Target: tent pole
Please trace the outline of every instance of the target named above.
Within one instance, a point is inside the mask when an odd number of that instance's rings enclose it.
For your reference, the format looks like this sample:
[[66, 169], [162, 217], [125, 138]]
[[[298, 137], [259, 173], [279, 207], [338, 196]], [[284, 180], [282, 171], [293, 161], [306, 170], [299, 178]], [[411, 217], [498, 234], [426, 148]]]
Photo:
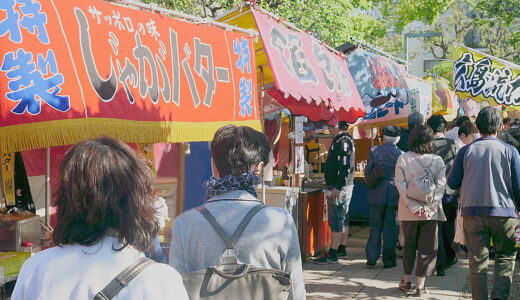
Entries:
[[51, 199], [50, 178], [50, 147], [46, 148], [46, 163], [45, 184], [45, 225], [50, 226], [50, 203]]
[[260, 83], [259, 92], [260, 104], [259, 102], [260, 117], [262, 132], [266, 133], [265, 132], [265, 127], [264, 129], [265, 123], [265, 117], [264, 98], [264, 86], [265, 82], [264, 71], [263, 66], [259, 66], [260, 70]]
[[188, 143], [177, 143], [178, 151], [178, 171], [177, 184], [176, 203], [175, 216], [177, 216], [184, 212], [185, 192], [185, 182], [186, 170], [185, 172], [186, 166], [186, 152], [188, 148]]
[[[264, 85], [264, 71], [262, 66], [260, 66], [260, 81], [261, 81], [259, 94], [260, 102], [259, 108], [260, 112], [260, 118], [262, 131], [265, 135], [265, 125], [264, 98], [264, 89], [263, 91]], [[265, 205], [266, 202], [266, 194], [265, 179], [262, 175], [262, 200]]]

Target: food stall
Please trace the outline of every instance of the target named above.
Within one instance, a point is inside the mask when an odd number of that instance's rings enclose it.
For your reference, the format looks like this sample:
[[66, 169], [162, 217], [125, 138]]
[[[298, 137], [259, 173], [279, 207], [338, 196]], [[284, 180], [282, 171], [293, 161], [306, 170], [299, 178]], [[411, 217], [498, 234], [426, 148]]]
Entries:
[[[30, 169], [44, 169], [42, 204], [44, 219], [41, 226], [50, 230], [52, 203], [51, 168], [53, 174], [64, 152], [64, 147], [86, 139], [102, 136], [111, 136], [132, 144], [147, 156], [155, 143], [161, 143], [163, 157], [166, 152], [176, 153], [172, 159], [179, 159], [176, 180], [167, 183], [177, 185], [177, 196], [182, 195], [184, 147], [182, 143], [193, 141], [209, 141], [219, 127], [229, 124], [244, 125], [260, 130], [256, 72], [250, 68], [256, 65], [252, 49], [256, 32], [174, 12], [135, 1], [119, 1], [115, 4], [99, 0], [72, 0], [68, 1], [32, 0], [34, 11], [30, 12], [20, 4], [0, 8], [0, 16], [9, 16], [1, 22], [9, 25], [9, 31], [0, 37], [0, 149], [2, 155], [2, 170], [3, 212], [0, 216], [0, 227], [10, 229], [1, 231], [0, 243], [16, 238], [15, 242], [0, 251], [22, 251], [23, 242], [32, 242], [32, 252], [40, 250], [40, 218], [31, 213], [25, 215], [5, 214], [12, 204], [13, 195], [19, 187], [13, 185], [14, 170], [7, 158], [36, 149], [41, 155], [32, 157]], [[37, 14], [39, 22], [30, 27], [24, 22], [25, 14]], [[4, 269], [4, 281], [12, 279], [3, 263], [14, 261], [0, 256], [0, 264]], [[176, 213], [182, 212], [182, 201], [177, 201]], [[156, 165], [156, 172], [160, 174], [161, 165]], [[18, 270], [22, 263], [16, 261]]]
[[[323, 121], [335, 126], [339, 120], [354, 123], [359, 118], [364, 116], [364, 108], [349, 71], [344, 55], [287, 22], [252, 3], [246, 2], [217, 17], [216, 20], [238, 27], [257, 30], [260, 36], [255, 42], [258, 84], [261, 88], [259, 92], [260, 106], [266, 111], [273, 107], [286, 108], [291, 114], [276, 132], [281, 132], [279, 141], [274, 150], [281, 154], [277, 156], [277, 171], [281, 171], [288, 186], [266, 187], [259, 189], [259, 195], [267, 204], [284, 207], [293, 214], [298, 228], [303, 257], [307, 257], [326, 247], [328, 239], [328, 230], [326, 218], [326, 207], [322, 190], [324, 185], [313, 186], [309, 185], [300, 186], [304, 171], [304, 138], [303, 125], [305, 118], [314, 122]], [[282, 157], [289, 159], [282, 163]]]

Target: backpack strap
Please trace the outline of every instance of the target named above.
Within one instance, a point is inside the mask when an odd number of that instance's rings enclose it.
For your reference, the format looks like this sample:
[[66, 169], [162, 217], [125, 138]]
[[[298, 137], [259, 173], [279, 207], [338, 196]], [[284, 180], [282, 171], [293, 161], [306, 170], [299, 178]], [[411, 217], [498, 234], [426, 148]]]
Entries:
[[381, 152], [382, 150], [381, 151], [381, 146], [382, 145], [378, 146], [374, 149], [375, 162], [380, 164], [381, 165], [382, 165], [382, 161], [383, 161]]
[[234, 244], [236, 243], [252, 219], [258, 212], [264, 208], [266, 206], [262, 204], [258, 204], [260, 205], [257, 205], [248, 212], [239, 225], [233, 234], [231, 238], [231, 242]]
[[147, 258], [140, 258], [139, 260], [126, 268], [120, 273], [100, 292], [95, 295], [94, 300], [109, 300], [114, 298], [122, 289], [128, 285], [130, 281], [136, 277], [139, 273], [149, 266], [156, 263], [152, 260]]
[[221, 256], [223, 264], [238, 264], [238, 255], [237, 251], [235, 247], [235, 243], [236, 243], [251, 220], [265, 205], [261, 203], [250, 210], [243, 219], [235, 231], [230, 239], [225, 231], [222, 227], [216, 220], [212, 214], [203, 206], [197, 208], [198, 211], [203, 215], [213, 228], [218, 234], [224, 242], [226, 244], [226, 248]]
[[196, 208], [205, 218], [212, 227], [217, 233], [225, 244], [227, 249], [233, 249], [234, 245], [229, 238], [226, 232], [225, 231], [215, 218], [204, 206], [199, 206], [201, 207]]
[[209, 211], [203, 206], [198, 207], [197, 210], [203, 215], [213, 228], [219, 235], [226, 245], [227, 249], [233, 249], [235, 248], [234, 244], [237, 242], [241, 235], [252, 219], [259, 211], [266, 206], [263, 204], [258, 204], [250, 210], [248, 212], [242, 220], [235, 231], [230, 239], [223, 228]]
[[417, 159], [417, 160], [422, 167], [426, 170], [426, 169], [430, 169], [431, 171], [431, 166], [432, 168], [434, 161], [435, 163], [435, 159], [432, 159], [432, 160], [428, 167], [424, 166], [426, 165], [422, 163], [420, 159]]

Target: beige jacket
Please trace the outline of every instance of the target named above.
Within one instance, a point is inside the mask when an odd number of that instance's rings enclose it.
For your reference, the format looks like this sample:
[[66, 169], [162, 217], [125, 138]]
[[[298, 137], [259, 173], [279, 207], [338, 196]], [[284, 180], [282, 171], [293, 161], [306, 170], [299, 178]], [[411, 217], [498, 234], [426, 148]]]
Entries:
[[[431, 220], [446, 221], [442, 206], [442, 199], [444, 195], [446, 183], [445, 166], [441, 157], [434, 154], [419, 154], [410, 151], [401, 155], [398, 159], [395, 171], [395, 184], [399, 192], [398, 221], [412, 221]], [[434, 201], [430, 203], [425, 203], [408, 198], [406, 192], [408, 183], [412, 181], [415, 175], [424, 172], [424, 166], [431, 166], [434, 175], [434, 179], [436, 184]], [[422, 208], [431, 213], [431, 217], [427, 218], [420, 216], [414, 214]]]

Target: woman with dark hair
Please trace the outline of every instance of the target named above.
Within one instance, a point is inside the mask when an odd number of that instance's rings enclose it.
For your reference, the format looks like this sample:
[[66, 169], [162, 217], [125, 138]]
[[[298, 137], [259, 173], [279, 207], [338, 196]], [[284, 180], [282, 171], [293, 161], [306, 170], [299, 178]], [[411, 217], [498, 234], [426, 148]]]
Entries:
[[[205, 203], [200, 207], [183, 213], [174, 220], [169, 263], [182, 275], [205, 269], [208, 267], [221, 265], [227, 246], [200, 211], [207, 210], [230, 238], [247, 214], [261, 204], [257, 196], [256, 187], [260, 182], [261, 169], [268, 162], [270, 147], [268, 141], [264, 134], [248, 127], [237, 127], [233, 125], [228, 125], [217, 130], [211, 143], [212, 167], [213, 177], [205, 183], [207, 194]], [[290, 275], [292, 284], [291, 299], [300, 300], [305, 298], [301, 258], [298, 236], [292, 216], [284, 209], [266, 206], [257, 212], [250, 221], [238, 240], [234, 244], [236, 259], [242, 264], [249, 264], [256, 267], [280, 270]], [[247, 295], [236, 295], [236, 299], [247, 299]]]
[[[87, 140], [73, 146], [66, 154], [60, 166], [60, 174], [56, 192], [57, 222], [53, 237], [57, 247], [40, 252], [31, 257], [23, 266], [19, 275], [12, 299], [17, 300], [28, 299], [92, 299], [108, 285], [122, 271], [144, 257], [144, 252], [150, 249], [153, 239], [157, 235], [159, 227], [152, 188], [153, 176], [144, 159], [123, 142], [107, 137], [102, 137], [95, 140]], [[140, 272], [129, 284], [118, 293], [118, 299], [168, 299], [175, 295], [176, 299], [188, 299], [179, 274], [170, 266], [163, 264], [151, 264]]]
[[401, 223], [401, 227], [404, 237], [403, 263], [404, 275], [399, 287], [403, 291], [407, 292], [411, 290], [411, 276], [415, 263], [416, 286], [415, 296], [421, 296], [429, 292], [425, 287], [425, 279], [435, 271], [438, 242], [438, 232], [437, 221], [446, 221], [442, 208], [441, 200], [444, 194], [446, 181], [445, 166], [441, 157], [432, 153], [434, 136], [432, 129], [425, 125], [420, 125], [410, 132], [409, 143], [409, 151], [399, 157], [395, 171], [395, 183], [399, 192], [398, 219]]

